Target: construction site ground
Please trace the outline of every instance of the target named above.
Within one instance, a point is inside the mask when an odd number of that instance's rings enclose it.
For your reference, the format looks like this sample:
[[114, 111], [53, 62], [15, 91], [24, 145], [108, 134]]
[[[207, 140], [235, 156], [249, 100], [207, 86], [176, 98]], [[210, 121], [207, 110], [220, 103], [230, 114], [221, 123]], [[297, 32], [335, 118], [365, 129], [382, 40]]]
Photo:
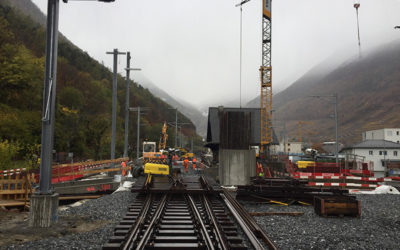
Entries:
[[92, 231], [102, 227], [111, 221], [99, 220], [93, 221], [89, 220], [88, 216], [83, 216], [67, 215], [59, 216], [58, 222], [54, 224], [49, 228], [32, 228], [28, 226], [28, 220], [29, 212], [16, 210], [8, 211], [2, 210], [0, 213], [0, 248], [8, 245], [21, 244], [28, 242], [49, 238], [61, 238], [66, 235]]
[[[382, 194], [356, 195], [361, 202], [361, 217], [344, 217], [326, 218], [318, 216], [314, 211], [314, 207], [297, 205], [286, 206], [246, 202], [242, 205], [250, 212], [302, 212], [297, 216], [277, 215], [259, 216], [255, 217], [256, 222], [263, 228], [271, 240], [273, 240], [279, 249], [397, 249], [400, 235], [400, 195]], [[128, 204], [134, 201], [136, 194], [126, 191], [115, 192], [97, 199], [87, 200], [78, 206], [68, 205], [60, 209], [58, 222], [49, 229], [28, 228], [28, 212], [10, 211], [0, 211], [0, 249], [99, 249], [106, 243], [113, 233], [115, 227], [126, 212]]]

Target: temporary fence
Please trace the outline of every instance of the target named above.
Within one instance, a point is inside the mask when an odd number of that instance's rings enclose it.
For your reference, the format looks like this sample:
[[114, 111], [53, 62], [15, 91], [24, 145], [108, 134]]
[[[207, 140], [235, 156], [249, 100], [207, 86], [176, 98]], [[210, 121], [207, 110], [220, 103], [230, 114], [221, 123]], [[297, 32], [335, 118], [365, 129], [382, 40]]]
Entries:
[[14, 174], [8, 176], [0, 175], [0, 206], [28, 206], [29, 198], [33, 191], [32, 187], [32, 183], [34, 180], [34, 174], [24, 174], [26, 175], [18, 174]]
[[[128, 161], [130, 158], [118, 158], [120, 159], [98, 161], [82, 162], [70, 164], [66, 164], [56, 165], [52, 167], [52, 184], [56, 183], [75, 180], [79, 179], [92, 174], [97, 174], [103, 172], [109, 172], [120, 171], [121, 168], [120, 163], [124, 161]], [[38, 174], [36, 178], [37, 183], [39, 181], [40, 175]], [[118, 164], [114, 168], [113, 164]]]
[[26, 168], [18, 168], [16, 169], [0, 170], [0, 175], [3, 176], [9, 176], [22, 173], [22, 172], [26, 171]]

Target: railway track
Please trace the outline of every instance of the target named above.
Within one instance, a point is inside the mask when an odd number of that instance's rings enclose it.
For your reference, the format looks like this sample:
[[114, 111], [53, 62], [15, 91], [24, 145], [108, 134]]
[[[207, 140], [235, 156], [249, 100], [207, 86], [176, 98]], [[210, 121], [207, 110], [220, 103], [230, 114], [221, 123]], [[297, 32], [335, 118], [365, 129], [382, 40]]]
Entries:
[[[230, 194], [221, 190], [210, 191], [209, 181], [200, 176], [199, 181], [204, 192], [200, 192], [197, 186], [194, 192], [182, 185], [177, 191], [173, 189], [168, 192], [160, 192], [161, 188], [157, 185], [157, 193], [150, 190], [144, 190], [139, 193], [134, 203], [129, 206], [127, 213], [120, 223], [115, 229], [114, 234], [103, 247], [103, 249], [227, 249], [277, 249], [274, 245], [262, 231], [250, 216]], [[193, 187], [193, 176], [190, 181]]]

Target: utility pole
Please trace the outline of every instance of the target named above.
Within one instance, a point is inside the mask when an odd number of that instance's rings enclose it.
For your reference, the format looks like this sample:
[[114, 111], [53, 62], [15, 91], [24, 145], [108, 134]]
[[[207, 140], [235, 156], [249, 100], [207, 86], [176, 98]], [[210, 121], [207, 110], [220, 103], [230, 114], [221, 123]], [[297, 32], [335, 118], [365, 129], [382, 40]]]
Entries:
[[178, 131], [177, 133], [178, 129], [177, 131], [178, 125], [178, 110], [176, 107], [175, 112], [175, 148], [177, 147], [177, 143]]
[[174, 147], [176, 148], [178, 144], [177, 142], [178, 134], [178, 109], [176, 108], [170, 108], [168, 109], [175, 110], [175, 143]]
[[29, 226], [34, 227], [50, 227], [52, 223], [57, 221], [57, 211], [59, 196], [51, 187], [52, 169], [52, 156], [54, 140], [55, 109], [56, 89], [57, 58], [58, 44], [59, 1], [60, 0], [48, 0], [46, 38], [46, 50], [44, 84], [43, 95], [42, 120], [41, 152], [40, 159], [40, 172], [39, 189], [31, 196], [30, 203]]
[[[42, 119], [41, 154], [40, 155], [40, 170], [39, 189], [31, 196], [30, 203], [29, 226], [36, 227], [50, 227], [52, 223], [57, 221], [57, 211], [59, 198], [57, 193], [51, 188], [52, 168], [52, 156], [54, 140], [55, 109], [57, 69], [58, 45], [59, 4], [59, 0], [48, 0], [46, 31], [45, 67], [43, 96]], [[111, 2], [115, 0], [104, 0], [102, 1]]]
[[338, 140], [338, 116], [337, 112], [338, 96], [336, 92], [333, 96], [335, 101], [334, 103], [335, 105], [335, 129], [336, 151], [336, 165], [337, 167], [339, 162], [338, 159], [338, 147], [339, 149]]
[[182, 130], [182, 125], [180, 128], [180, 147], [182, 148], [183, 147], [182, 138], [183, 133]]
[[[179, 129], [180, 127], [180, 146], [182, 149], [183, 145], [182, 139], [183, 141], [182, 137], [183, 133], [182, 128], [183, 130], [183, 125], [188, 125], [193, 123], [187, 123], [181, 122], [183, 123], [178, 123], [180, 124]], [[176, 124], [178, 124], [177, 122]]]
[[139, 159], [140, 147], [140, 120], [141, 112], [149, 110], [149, 108], [145, 107], [141, 107], [139, 106], [135, 108], [129, 108], [129, 111], [137, 111], [138, 115], [137, 118], [137, 146], [136, 159]]
[[338, 154], [339, 149], [338, 140], [338, 102], [338, 94], [336, 93], [332, 95], [318, 95], [308, 96], [311, 97], [317, 98], [328, 97], [333, 97], [334, 99], [334, 107], [335, 125], [335, 159], [336, 165], [337, 167], [339, 163]]
[[113, 52], [106, 52], [106, 54], [112, 54], [113, 56], [113, 83], [112, 104], [112, 128], [111, 149], [111, 159], [115, 159], [115, 152], [116, 132], [116, 119], [117, 99], [117, 69], [118, 55], [124, 55], [127, 53], [123, 52], [119, 52], [118, 49], [114, 49]]
[[51, 188], [51, 179], [52, 157], [53, 144], [54, 140], [55, 107], [56, 89], [57, 58], [58, 42], [58, 30], [59, 8], [59, 0], [49, 0], [48, 5], [46, 41], [46, 52], [45, 73], [43, 97], [42, 122], [41, 156], [40, 161], [40, 173], [39, 194], [52, 194], [55, 192]]
[[139, 159], [140, 145], [140, 111], [141, 113], [140, 109], [140, 105], [137, 109], [137, 155], [136, 159], [138, 160]]
[[127, 67], [125, 68], [126, 72], [126, 96], [125, 115], [125, 121], [124, 148], [124, 157], [128, 157], [128, 137], [129, 119], [129, 101], [130, 81], [130, 70], [138, 70], [140, 71], [142, 69], [130, 68], [130, 61], [131, 59], [130, 52], [127, 52]]

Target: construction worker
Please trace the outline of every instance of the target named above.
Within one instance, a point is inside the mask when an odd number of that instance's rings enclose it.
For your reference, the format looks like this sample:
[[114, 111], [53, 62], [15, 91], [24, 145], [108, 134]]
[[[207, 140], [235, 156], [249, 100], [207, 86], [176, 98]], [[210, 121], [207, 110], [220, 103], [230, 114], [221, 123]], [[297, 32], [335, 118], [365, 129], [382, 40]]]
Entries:
[[124, 176], [126, 175], [126, 162], [122, 161], [121, 164], [121, 175]]
[[185, 170], [184, 169], [185, 173], [188, 173], [189, 161], [187, 157], [186, 156], [183, 162], [183, 163]]
[[195, 157], [193, 157], [192, 162], [192, 166], [194, 171], [198, 172], [198, 170], [196, 166], [196, 163], [197, 161]]
[[264, 171], [261, 163], [259, 162], [257, 162], [257, 172], [258, 176], [263, 177], [264, 175]]

